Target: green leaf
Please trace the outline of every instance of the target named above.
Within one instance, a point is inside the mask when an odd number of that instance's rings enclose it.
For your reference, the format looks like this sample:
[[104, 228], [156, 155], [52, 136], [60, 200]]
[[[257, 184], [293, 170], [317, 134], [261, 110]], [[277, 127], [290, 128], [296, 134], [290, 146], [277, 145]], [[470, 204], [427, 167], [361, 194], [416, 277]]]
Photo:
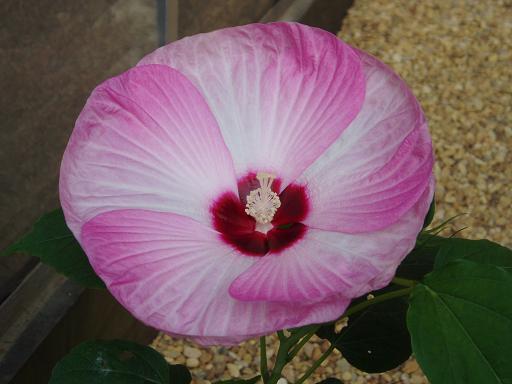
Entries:
[[215, 382], [214, 384], [254, 384], [258, 382], [260, 380], [261, 376], [259, 375], [249, 379], [232, 379], [228, 380], [220, 381]]
[[119, 340], [111, 341], [91, 341], [83, 343], [76, 347], [54, 367], [49, 384], [177, 384], [187, 384], [191, 383], [191, 377], [186, 367], [182, 366], [170, 366], [160, 354], [152, 348], [127, 341]]
[[170, 365], [169, 363], [169, 369], [170, 383], [175, 384], [173, 383], [180, 384], [187, 384], [191, 383], [192, 379], [191, 374], [187, 367], [184, 365], [179, 364], [175, 365]]
[[424, 220], [423, 228], [424, 228], [428, 227], [431, 223], [434, 217], [435, 213], [436, 204], [435, 203], [435, 196], [434, 196], [431, 203], [428, 211], [426, 216]]
[[452, 261], [459, 259], [466, 259], [478, 263], [495, 265], [501, 267], [509, 272], [512, 272], [512, 250], [490, 241], [486, 240], [472, 240], [457, 238], [449, 238], [443, 243], [438, 252], [435, 261], [435, 269], [440, 268]]
[[461, 260], [450, 264], [427, 275], [422, 283], [418, 284], [411, 295], [407, 321], [412, 340], [413, 351], [423, 370], [432, 384], [512, 384], [512, 301], [509, 296], [512, 291], [512, 275], [498, 267]]
[[[384, 372], [393, 369], [408, 359], [411, 354], [411, 344], [406, 322], [406, 316], [408, 305], [405, 296], [371, 305], [349, 316], [347, 326], [343, 328], [339, 334], [335, 334], [334, 325], [323, 326], [317, 334], [319, 337], [327, 339], [337, 348], [348, 362], [360, 370], [370, 373]], [[390, 286], [373, 293], [375, 297], [395, 290], [395, 287]], [[357, 303], [367, 299], [365, 297], [354, 302]]]
[[465, 213], [461, 213], [461, 214], [456, 215], [449, 218], [444, 221], [436, 226], [428, 229], [423, 228], [422, 234], [431, 234], [436, 235], [448, 227], [449, 224], [454, 222], [457, 219], [462, 216], [466, 215]]
[[20, 240], [6, 249], [0, 254], [4, 255], [19, 252], [39, 257], [42, 262], [54, 268], [59, 272], [87, 287], [96, 288], [103, 288], [104, 284], [94, 271], [89, 262], [87, 257], [65, 223], [63, 212], [60, 208], [41, 217], [35, 224], [32, 230]]
[[422, 235], [418, 241], [415, 247], [406, 257], [399, 266], [395, 275], [398, 277], [415, 280], [420, 280], [425, 275], [433, 270], [435, 259], [443, 241], [448, 239], [432, 235]]

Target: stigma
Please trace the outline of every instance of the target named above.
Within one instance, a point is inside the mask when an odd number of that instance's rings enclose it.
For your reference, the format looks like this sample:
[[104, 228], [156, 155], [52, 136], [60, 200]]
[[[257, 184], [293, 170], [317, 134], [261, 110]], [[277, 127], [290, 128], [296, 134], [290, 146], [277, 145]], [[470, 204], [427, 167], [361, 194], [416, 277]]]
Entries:
[[276, 192], [272, 191], [271, 187], [275, 177], [274, 175], [267, 173], [259, 172], [256, 177], [260, 184], [260, 188], [251, 191], [247, 197], [247, 202], [245, 212], [256, 220], [257, 223], [263, 224], [267, 224], [271, 222], [277, 210], [281, 206], [281, 202]]

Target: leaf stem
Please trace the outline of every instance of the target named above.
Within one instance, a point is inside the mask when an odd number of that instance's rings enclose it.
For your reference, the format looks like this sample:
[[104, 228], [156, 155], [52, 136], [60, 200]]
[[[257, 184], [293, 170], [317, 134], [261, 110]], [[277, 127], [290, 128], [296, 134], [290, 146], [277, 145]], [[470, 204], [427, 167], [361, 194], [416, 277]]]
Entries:
[[264, 384], [266, 384], [269, 378], [269, 375], [267, 363], [266, 342], [266, 338], [265, 336], [261, 336], [259, 340], [260, 344], [260, 370], [262, 379]]
[[280, 343], [274, 367], [273, 367], [271, 375], [270, 375], [268, 383], [270, 384], [274, 384], [278, 381], [281, 376], [281, 373], [284, 367], [287, 363], [288, 349], [290, 348], [289, 343], [289, 339]]
[[[397, 290], [384, 294], [378, 296], [374, 298], [355, 305], [347, 310], [342, 316], [340, 320], [364, 309], [369, 306], [395, 298], [407, 295], [411, 292], [416, 283], [412, 280], [402, 279], [399, 278], [402, 285], [407, 282], [407, 288]], [[322, 363], [333, 351], [338, 340], [332, 342], [329, 348], [322, 355], [318, 360], [313, 363], [313, 364], [295, 384], [302, 384]], [[301, 343], [297, 345], [297, 347], [293, 349], [292, 354], [300, 344], [301, 348], [303, 344], [301, 339]], [[303, 340], [307, 338], [313, 336], [307, 335]], [[396, 282], [394, 283], [398, 284], [400, 283]]]
[[[285, 336], [283, 331], [277, 331], [280, 343], [274, 367], [270, 375], [267, 369], [267, 378], [265, 375], [263, 365], [261, 369], [264, 384], [275, 384], [279, 379], [284, 366], [294, 358], [300, 350], [322, 325], [313, 323], [312, 325], [294, 329], [289, 337]], [[401, 289], [386, 293], [369, 300], [364, 301], [349, 308], [338, 321], [364, 309], [369, 306], [399, 297], [409, 295], [416, 284], [416, 281], [398, 278], [402, 286], [407, 284], [406, 288]], [[336, 341], [330, 345], [326, 352], [316, 361], [312, 365], [305, 373], [295, 384], [301, 384], [316, 370], [335, 348]], [[262, 342], [260, 337], [260, 352], [262, 349], [261, 344]]]
[[303, 337], [299, 343], [295, 345], [295, 346], [291, 351], [288, 356], [288, 361], [291, 361], [299, 352], [302, 348], [311, 338], [316, 332], [320, 326], [318, 326], [312, 331]]
[[392, 283], [396, 283], [395, 284], [407, 287], [414, 287], [417, 283], [417, 281], [409, 279], [407, 279], [399, 277], [395, 277], [394, 279], [393, 277]]
[[312, 366], [305, 372], [303, 376], [300, 377], [298, 381], [295, 382], [295, 384], [301, 384], [318, 368], [327, 357], [331, 354], [335, 347], [335, 345], [331, 344], [328, 349], [324, 352], [320, 358], [314, 362]]
[[[310, 334], [314, 334], [320, 326], [315, 324], [298, 328], [291, 330], [291, 335], [287, 338], [282, 330], [277, 332], [280, 342], [274, 366], [271, 373], [268, 378], [267, 382], [264, 384], [275, 384], [280, 379], [282, 370], [289, 361], [289, 351], [293, 348], [292, 352], [298, 353], [295, 350], [296, 344], [300, 342], [303, 346], [302, 340]], [[308, 341], [305, 339], [304, 343]]]
[[340, 319], [342, 319], [362, 310], [369, 306], [376, 304], [395, 298], [403, 296], [409, 295], [413, 288], [412, 286], [397, 290], [380, 295], [379, 295], [372, 299], [362, 302], [351, 307], [344, 313]]
[[462, 216], [467, 215], [467, 213], [461, 213], [449, 218], [441, 223], [435, 227], [431, 228], [427, 230], [423, 229], [422, 233], [430, 234], [434, 233], [434, 234], [438, 233], [444, 229], [449, 223]]

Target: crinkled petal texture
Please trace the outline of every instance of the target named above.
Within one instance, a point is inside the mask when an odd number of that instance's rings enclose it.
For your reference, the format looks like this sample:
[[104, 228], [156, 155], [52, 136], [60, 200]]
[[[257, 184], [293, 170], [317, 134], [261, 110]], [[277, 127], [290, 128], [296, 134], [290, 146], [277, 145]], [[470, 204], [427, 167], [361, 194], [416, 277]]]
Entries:
[[232, 155], [238, 178], [253, 170], [266, 170], [280, 176], [283, 188], [293, 181], [336, 140], [360, 110], [364, 96], [364, 78], [359, 58], [356, 51], [326, 31], [293, 23], [274, 23], [270, 24], [256, 24], [219, 30], [215, 32], [188, 37], [159, 49], [145, 57], [140, 64], [156, 63], [169, 65], [186, 75], [201, 91], [217, 120], [226, 143]]
[[387, 285], [393, 277], [397, 267], [404, 257], [412, 250], [433, 196], [433, 180], [421, 198], [398, 222], [383, 230], [365, 233], [350, 234], [309, 228], [304, 238], [282, 253], [268, 255], [260, 259], [236, 278], [230, 287], [231, 295], [240, 300], [262, 300], [304, 303], [311, 303], [341, 292], [345, 297], [354, 298]]
[[386, 66], [371, 56], [363, 52], [359, 52], [362, 61], [366, 79], [366, 97], [362, 108], [357, 117], [343, 133], [343, 135], [302, 174], [298, 181], [307, 185], [312, 209], [305, 223], [315, 228], [346, 233], [356, 233], [377, 231], [383, 229], [400, 220], [418, 201], [427, 187], [431, 177], [434, 159], [431, 140], [423, 113], [419, 104], [405, 83]]
[[283, 253], [264, 257], [237, 278], [230, 287], [230, 294], [241, 300], [313, 301], [340, 292], [352, 298], [388, 284], [400, 262], [414, 246], [417, 235], [421, 228], [434, 192], [432, 146], [424, 116], [418, 103], [404, 82], [386, 66], [366, 53], [359, 51], [366, 79], [366, 96], [362, 109], [356, 118], [335, 142], [296, 181], [305, 186], [309, 196], [310, 211], [304, 222], [309, 228], [304, 238]]
[[217, 233], [205, 225], [190, 218], [170, 213], [139, 210], [118, 210], [99, 215], [85, 224], [82, 233], [82, 244], [94, 268], [103, 279], [116, 298], [137, 317], [148, 324], [178, 335], [186, 335], [206, 344], [220, 343], [231, 344], [252, 336], [256, 336], [275, 330], [310, 323], [322, 322], [339, 315], [350, 301], [337, 295], [315, 303], [296, 306], [288, 303], [258, 302], [246, 302], [237, 300], [226, 294], [232, 281], [252, 264], [252, 258], [241, 255], [230, 247], [219, 241]]
[[[100, 85], [93, 92], [78, 119], [61, 165], [60, 196], [67, 223], [82, 245], [93, 266], [115, 297], [140, 320], [168, 333], [188, 336], [203, 344], [231, 344], [280, 329], [330, 321], [342, 314], [352, 298], [388, 284], [397, 266], [414, 245], [433, 194], [432, 147], [421, 108], [402, 80], [377, 60], [350, 47], [323, 31], [293, 23], [242, 26], [190, 37], [161, 48], [143, 59], [140, 65]], [[225, 241], [225, 237], [213, 228], [212, 205], [222, 196], [238, 196], [237, 182], [249, 173], [258, 171], [273, 172], [279, 179], [283, 198], [291, 193], [287, 186], [301, 192], [300, 203], [309, 208], [296, 220], [303, 232], [281, 250], [254, 258]], [[277, 213], [275, 224], [293, 224], [289, 216]]]
[[210, 223], [209, 206], [214, 198], [226, 190], [236, 193], [237, 189], [232, 160], [223, 140], [216, 122], [202, 96], [188, 79], [177, 71], [162, 65], [148, 65], [134, 68], [101, 84], [93, 91], [79, 117], [65, 152], [61, 166], [60, 197], [68, 225], [79, 239], [82, 224], [101, 213], [119, 209], [134, 208], [173, 212], [183, 214], [205, 223]]

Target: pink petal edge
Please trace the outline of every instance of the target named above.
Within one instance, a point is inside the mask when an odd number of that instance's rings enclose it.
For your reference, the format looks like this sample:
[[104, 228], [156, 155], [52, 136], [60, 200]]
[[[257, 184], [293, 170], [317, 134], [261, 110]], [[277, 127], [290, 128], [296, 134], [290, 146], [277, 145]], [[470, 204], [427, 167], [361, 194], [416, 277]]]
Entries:
[[78, 119], [62, 160], [60, 176], [60, 198], [68, 225], [79, 239], [81, 225], [100, 213], [118, 209], [134, 208], [173, 212], [189, 216], [206, 223], [210, 221], [209, 205], [215, 196], [225, 191], [237, 192], [232, 159], [224, 143], [217, 124], [202, 96], [188, 79], [175, 70], [163, 65], [150, 65], [136, 67], [99, 85], [92, 93]]
[[307, 187], [312, 210], [305, 222], [308, 226], [319, 229], [353, 234], [381, 230], [396, 222], [415, 205], [427, 186], [432, 172], [434, 159], [431, 140], [426, 121], [420, 106], [412, 93], [404, 82], [386, 66], [366, 53], [359, 51], [363, 64], [367, 87], [365, 101], [359, 114], [333, 145], [307, 169], [298, 181]]
[[190, 218], [174, 214], [139, 210], [120, 210], [100, 214], [83, 225], [81, 236], [82, 243], [94, 269], [105, 282], [111, 293], [136, 317], [145, 323], [168, 333], [190, 337], [203, 344], [234, 344], [248, 338], [270, 333], [280, 329], [329, 321], [339, 317], [349, 303], [348, 299], [335, 295], [315, 303], [306, 304], [238, 301], [229, 296], [228, 288], [234, 278], [254, 263], [254, 258], [243, 256], [223, 244], [215, 231]]
[[414, 247], [417, 235], [420, 231], [434, 193], [434, 180], [432, 176], [419, 201], [396, 223], [382, 230], [366, 233], [350, 234], [309, 228], [304, 239], [298, 242], [288, 249], [279, 254], [270, 254], [260, 259], [236, 278], [229, 288], [230, 295], [239, 300], [256, 301], [274, 301], [304, 303], [314, 302], [338, 293], [348, 298], [354, 298], [387, 285], [392, 278], [399, 264]]
[[268, 24], [251, 24], [187, 37], [159, 49], [145, 57], [139, 64], [160, 63], [178, 69], [192, 81], [204, 96], [218, 122], [225, 141], [233, 157], [237, 176], [241, 177], [250, 171], [261, 170], [275, 173], [281, 180], [283, 189], [296, 178], [337, 139], [359, 112], [364, 98], [365, 85], [359, 56], [353, 49], [326, 31], [296, 23], [279, 22]]

